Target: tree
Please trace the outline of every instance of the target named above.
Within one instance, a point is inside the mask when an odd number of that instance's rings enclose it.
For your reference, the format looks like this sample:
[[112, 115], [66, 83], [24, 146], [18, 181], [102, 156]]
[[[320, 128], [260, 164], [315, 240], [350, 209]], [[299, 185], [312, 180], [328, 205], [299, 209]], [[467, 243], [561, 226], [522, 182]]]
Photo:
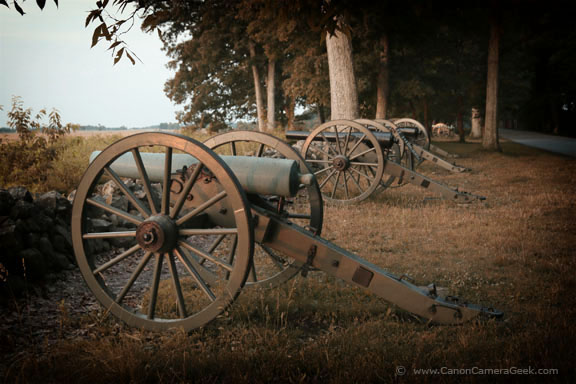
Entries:
[[[351, 38], [348, 30], [335, 30], [333, 34], [326, 32], [326, 42], [330, 83], [331, 107], [331, 120], [346, 119], [353, 120], [359, 117], [358, 104], [358, 95], [356, 81], [353, 64]], [[341, 19], [339, 29], [346, 29], [345, 20]]]
[[501, 151], [498, 139], [498, 91], [499, 81], [498, 77], [499, 61], [499, 51], [500, 35], [501, 31], [498, 10], [495, 2], [493, 0], [492, 5], [492, 11], [489, 22], [490, 28], [490, 36], [488, 46], [488, 58], [486, 100], [485, 127], [482, 143], [483, 148], [488, 150]]

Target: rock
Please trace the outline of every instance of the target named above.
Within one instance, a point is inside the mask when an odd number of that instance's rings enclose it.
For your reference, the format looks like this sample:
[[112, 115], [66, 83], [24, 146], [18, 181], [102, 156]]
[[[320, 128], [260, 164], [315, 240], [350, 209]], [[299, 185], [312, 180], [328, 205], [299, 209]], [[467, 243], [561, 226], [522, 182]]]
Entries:
[[91, 219], [89, 227], [95, 232], [105, 232], [109, 231], [112, 226], [112, 222], [102, 219]]
[[47, 264], [42, 253], [38, 250], [34, 248], [29, 248], [20, 252], [19, 255], [23, 262], [24, 263], [26, 276], [30, 279], [34, 280], [38, 280], [42, 278], [48, 271]]
[[70, 262], [67, 256], [61, 253], [57, 252], [53, 252], [52, 258], [51, 260], [60, 270], [64, 269], [69, 270], [74, 268], [74, 265], [70, 263]]
[[50, 214], [54, 213], [62, 215], [68, 215], [71, 211], [71, 202], [56, 191], [51, 191], [44, 194], [37, 198], [36, 204], [41, 207]]
[[52, 244], [47, 237], [41, 237], [37, 242], [37, 248], [41, 253], [47, 257], [51, 257], [53, 255], [54, 251]]
[[24, 234], [25, 243], [26, 247], [31, 248], [35, 248], [39, 249], [39, 245], [41, 237], [40, 233], [31, 232], [25, 235]]
[[25, 200], [16, 200], [15, 204], [12, 207], [10, 211], [10, 216], [14, 219], [26, 219], [32, 216], [37, 213], [37, 209], [34, 204]]
[[125, 212], [128, 211], [128, 207], [129, 203], [128, 199], [124, 196], [115, 195], [106, 197], [106, 203]]
[[69, 202], [73, 203], [76, 193], [77, 190], [73, 190], [67, 197], [68, 201], [71, 201]]
[[70, 230], [65, 227], [61, 225], [56, 225], [55, 229], [56, 233], [60, 234], [66, 241], [66, 243], [72, 250], [73, 244]]
[[67, 246], [65, 238], [61, 235], [59, 234], [55, 234], [52, 238], [52, 244], [54, 249], [59, 252], [66, 253], [68, 249]]
[[15, 221], [11, 219], [6, 219], [0, 226], [0, 249], [10, 250], [14, 252], [18, 252], [23, 249], [23, 241], [21, 233], [17, 231], [17, 227]]
[[8, 216], [15, 202], [13, 197], [12, 196], [9, 192], [9, 191], [2, 189], [0, 189], [0, 216]]
[[40, 225], [38, 221], [34, 217], [30, 217], [25, 220], [28, 231], [31, 232], [39, 233], [44, 232], [44, 230]]
[[41, 213], [36, 217], [34, 218], [37, 223], [37, 224], [41, 229], [42, 232], [51, 232], [54, 227], [54, 220], [48, 216], [42, 213]]
[[116, 186], [116, 183], [112, 180], [110, 180], [102, 186], [100, 190], [100, 194], [105, 197], [112, 196], [116, 194], [120, 193], [120, 189]]
[[33, 198], [30, 192], [24, 187], [12, 187], [8, 189], [8, 191], [15, 201], [16, 200], [20, 200], [25, 201], [31, 203], [33, 202]]

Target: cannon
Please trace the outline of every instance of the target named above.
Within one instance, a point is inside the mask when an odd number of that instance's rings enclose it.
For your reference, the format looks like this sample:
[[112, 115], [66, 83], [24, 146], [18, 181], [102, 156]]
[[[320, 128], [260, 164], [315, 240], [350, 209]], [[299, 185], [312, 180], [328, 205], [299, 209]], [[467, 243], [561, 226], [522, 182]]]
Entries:
[[[351, 204], [364, 200], [377, 191], [391, 187], [395, 181], [400, 185], [408, 183], [427, 189], [457, 203], [466, 203], [486, 198], [452, 188], [414, 171], [413, 157], [404, 155], [411, 150], [423, 154], [425, 150], [421, 147], [411, 143], [405, 138], [412, 136], [420, 138], [420, 131], [406, 128], [396, 130], [388, 130], [381, 123], [365, 120], [356, 121], [336, 120], [322, 124], [311, 132], [299, 131], [286, 131], [287, 140], [305, 140], [300, 153], [310, 166], [317, 178], [325, 201], [333, 203]], [[368, 123], [373, 129], [367, 128]], [[414, 148], [423, 150], [418, 152]], [[434, 163], [440, 164], [441, 160]]]
[[[458, 157], [455, 155], [447, 152], [431, 143], [429, 135], [426, 129], [421, 123], [414, 119], [408, 118], [394, 118], [389, 120], [379, 119], [373, 121], [379, 123], [393, 132], [396, 131], [400, 139], [406, 142], [408, 150], [407, 157], [411, 158], [410, 162], [416, 166], [427, 160], [438, 166], [451, 172], [458, 173], [468, 171], [468, 169], [449, 162], [445, 160], [440, 156], [451, 158]], [[402, 134], [408, 130], [417, 130], [417, 134], [409, 136]], [[363, 121], [367, 126], [371, 126], [371, 120]]]
[[[501, 317], [503, 312], [439, 294], [434, 284], [424, 287], [415, 285], [404, 276], [398, 277], [321, 238], [319, 234], [322, 221], [322, 199], [317, 182], [307, 166], [290, 147], [278, 139], [263, 134], [254, 139], [247, 133], [216, 137], [205, 142], [216, 150], [231, 151], [231, 157], [244, 157], [240, 161], [254, 169], [254, 164], [283, 176], [285, 185], [296, 185], [296, 190], [266, 184], [254, 192], [249, 176], [239, 179], [235, 175], [236, 160], [223, 158], [206, 145], [185, 136], [166, 133], [143, 133], [126, 137], [114, 143], [93, 158], [79, 185], [74, 199], [71, 225], [74, 250], [81, 273], [89, 288], [106, 310], [131, 326], [152, 330], [164, 330], [176, 327], [189, 331], [203, 326], [220, 315], [252, 280], [253, 286], [272, 286], [310, 268], [322, 270], [352, 284], [362, 287], [405, 310], [435, 323], [458, 324], [475, 319]], [[98, 197], [98, 190], [104, 182], [112, 181], [131, 204], [120, 207]], [[125, 222], [126, 229], [112, 231], [96, 226], [102, 214], [113, 215]], [[107, 240], [114, 246], [107, 252], [97, 252], [94, 242]], [[238, 147], [244, 143], [253, 148], [243, 156], [237, 156]], [[267, 269], [274, 269], [269, 279], [258, 279], [258, 273]], [[265, 156], [266, 152], [279, 155], [275, 162]], [[255, 257], [256, 251], [265, 254], [259, 262]], [[134, 192], [134, 184], [140, 185], [142, 194]], [[155, 173], [156, 166], [163, 170], [160, 176]]]

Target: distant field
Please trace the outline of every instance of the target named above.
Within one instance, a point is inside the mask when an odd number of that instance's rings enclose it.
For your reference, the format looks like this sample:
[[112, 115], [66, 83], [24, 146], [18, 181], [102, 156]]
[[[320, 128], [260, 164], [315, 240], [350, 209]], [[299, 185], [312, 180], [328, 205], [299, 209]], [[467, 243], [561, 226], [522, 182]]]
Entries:
[[[156, 132], [156, 130], [140, 129], [130, 129], [128, 130], [118, 130], [86, 131], [76, 131], [71, 133], [70, 136], [77, 137], [87, 137], [100, 135], [101, 136], [105, 136], [118, 135], [123, 137], [128, 136], [139, 133], [146, 132]], [[0, 133], [0, 139], [8, 141], [17, 140], [19, 136], [15, 133]], [[176, 132], [173, 130], [162, 130], [162, 132]]]

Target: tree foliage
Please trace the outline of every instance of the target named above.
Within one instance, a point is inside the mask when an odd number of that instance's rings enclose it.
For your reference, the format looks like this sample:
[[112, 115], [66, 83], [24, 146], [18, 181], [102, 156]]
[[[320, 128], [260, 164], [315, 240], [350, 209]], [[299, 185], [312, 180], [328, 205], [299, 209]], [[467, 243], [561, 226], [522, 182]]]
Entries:
[[[388, 115], [392, 117], [410, 116], [429, 125], [433, 122], [460, 123], [467, 119], [473, 106], [483, 111], [485, 106], [489, 13], [490, 2], [475, 0], [465, 2], [450, 0], [440, 3], [429, 0], [386, 1], [342, 0], [297, 0], [286, 2], [263, 0], [206, 0], [202, 1], [168, 0], [100, 0], [88, 15], [85, 25], [94, 27], [92, 44], [105, 43], [112, 52], [114, 63], [125, 58], [135, 63], [136, 56], [122, 39], [123, 33], [133, 25], [135, 18], [142, 18], [144, 30], [158, 33], [171, 60], [170, 66], [177, 72], [166, 84], [166, 93], [174, 102], [184, 106], [178, 120], [203, 126], [220, 126], [223, 122], [255, 116], [255, 86], [251, 78], [251, 68], [256, 68], [262, 73], [260, 86], [265, 87], [267, 64], [274, 60], [276, 119], [286, 124], [292, 120], [295, 106], [323, 111], [330, 101], [327, 59], [323, 39], [338, 29], [352, 38], [355, 73], [358, 86], [360, 110], [363, 117], [375, 116], [378, 87], [380, 44], [384, 35], [389, 42]], [[545, 130], [572, 134], [576, 119], [576, 87], [572, 73], [576, 60], [576, 39], [568, 0], [555, 0], [545, 3], [534, 0], [503, 0], [498, 2], [502, 28], [499, 73], [498, 111], [499, 125]], [[250, 58], [248, 44], [255, 44], [255, 56]], [[338, 27], [338, 17], [346, 20], [345, 27]], [[13, 9], [22, 9], [20, 2], [12, 1]]]

